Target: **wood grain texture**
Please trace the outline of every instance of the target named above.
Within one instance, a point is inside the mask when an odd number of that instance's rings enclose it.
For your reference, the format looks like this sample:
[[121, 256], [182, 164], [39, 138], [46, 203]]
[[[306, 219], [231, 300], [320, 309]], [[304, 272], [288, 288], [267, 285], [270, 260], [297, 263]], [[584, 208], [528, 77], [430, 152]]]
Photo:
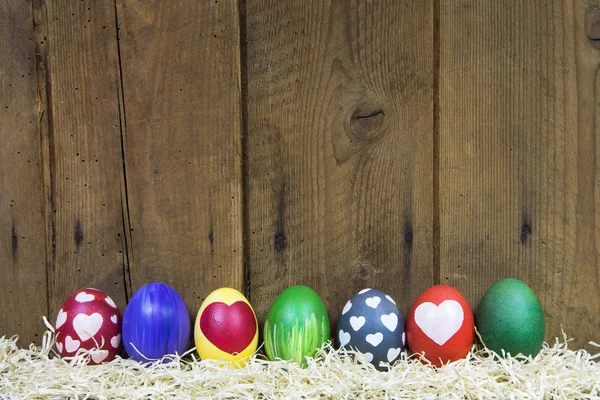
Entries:
[[11, 0], [0, 2], [0, 101], [0, 209], [0, 336], [20, 335], [19, 345], [25, 346], [34, 341], [39, 345], [44, 328], [42, 318], [47, 312], [45, 253], [45, 234], [43, 184], [40, 138], [36, 114], [37, 100], [35, 65], [35, 49], [31, 3]]
[[309, 1], [305, 2], [247, 1], [248, 125], [246, 178], [248, 271], [251, 300], [260, 320], [278, 294], [288, 286], [299, 284], [311, 286], [324, 299], [333, 323], [347, 300], [362, 288], [372, 287], [384, 290], [396, 299], [404, 314], [418, 294], [432, 283], [432, 213], [433, 35], [433, 2], [387, 1], [347, 2], [343, 1]]
[[237, 1], [181, 1], [176, 3], [159, 1], [140, 2], [118, 0], [117, 5], [123, 78], [125, 118], [124, 142], [131, 229], [132, 285], [135, 290], [149, 282], [161, 281], [171, 285], [181, 294], [191, 312], [196, 314], [202, 300], [214, 289], [225, 286], [243, 290], [244, 281], [242, 257], [241, 107], [239, 27]]
[[44, 93], [44, 106], [40, 112], [45, 124], [42, 136], [46, 169], [48, 262], [50, 307], [49, 320], [53, 322], [62, 303], [77, 289], [92, 287], [105, 291], [123, 310], [126, 298], [124, 271], [127, 262], [124, 250], [122, 196], [123, 166], [119, 125], [119, 71], [114, 4], [107, 2], [54, 0], [50, 1], [35, 0], [34, 4], [40, 90]]
[[523, 3], [508, 1], [486, 2], [456, 1], [440, 2], [440, 197], [441, 281], [454, 285], [466, 295], [475, 308], [485, 290], [498, 279], [509, 277], [521, 278], [537, 292], [547, 318], [547, 339], [561, 336], [561, 326], [582, 345], [586, 340], [599, 340], [597, 322], [600, 311], [600, 279], [597, 266], [600, 235], [598, 154], [598, 74], [600, 54], [589, 42], [586, 32], [586, 16], [592, 4], [586, 1], [537, 1]]

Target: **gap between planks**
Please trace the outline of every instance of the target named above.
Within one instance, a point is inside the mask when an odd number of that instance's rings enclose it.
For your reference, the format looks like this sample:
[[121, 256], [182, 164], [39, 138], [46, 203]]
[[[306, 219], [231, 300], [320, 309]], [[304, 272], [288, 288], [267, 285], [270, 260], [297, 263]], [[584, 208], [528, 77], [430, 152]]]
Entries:
[[126, 164], [125, 154], [127, 129], [126, 116], [126, 108], [124, 94], [123, 74], [119, 30], [117, 0], [114, 3], [116, 36], [118, 65], [119, 67], [119, 77], [117, 85], [117, 99], [119, 107], [119, 127], [121, 144], [122, 172], [121, 207], [124, 246], [123, 265], [123, 279], [126, 302], [129, 302], [130, 297], [133, 293], [131, 283], [131, 275], [130, 270], [133, 257], [133, 252], [131, 236], [131, 226]]
[[440, 81], [440, 59], [441, 55], [440, 38], [440, 0], [433, 0], [433, 74], [433, 160], [433, 234], [433, 284], [440, 284], [441, 280], [440, 274], [441, 268], [440, 261], [441, 263], [440, 204], [440, 110], [439, 103]]

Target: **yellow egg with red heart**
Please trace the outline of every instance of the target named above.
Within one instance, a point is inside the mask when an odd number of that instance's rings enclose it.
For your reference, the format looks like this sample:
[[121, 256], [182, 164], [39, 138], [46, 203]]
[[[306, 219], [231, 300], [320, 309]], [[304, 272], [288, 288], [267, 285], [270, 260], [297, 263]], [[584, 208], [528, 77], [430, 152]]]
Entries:
[[211, 293], [202, 304], [197, 316], [194, 329], [195, 344], [197, 352], [202, 359], [222, 360], [235, 366], [243, 366], [250, 356], [256, 351], [258, 343], [258, 324], [255, 313], [245, 296], [237, 290], [230, 288], [220, 288]]

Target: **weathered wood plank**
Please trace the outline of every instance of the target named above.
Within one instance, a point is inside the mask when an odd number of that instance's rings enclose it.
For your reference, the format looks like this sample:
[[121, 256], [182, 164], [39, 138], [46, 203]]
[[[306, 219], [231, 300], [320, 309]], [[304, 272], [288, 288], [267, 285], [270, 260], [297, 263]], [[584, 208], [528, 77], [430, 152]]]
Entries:
[[474, 308], [486, 289], [499, 278], [514, 277], [524, 280], [537, 292], [547, 316], [547, 340], [561, 335], [561, 325], [581, 345], [588, 340], [598, 340], [597, 322], [600, 311], [600, 279], [597, 266], [600, 235], [598, 161], [599, 150], [597, 117], [599, 92], [597, 87], [600, 53], [588, 42], [585, 17], [591, 2], [538, 0], [523, 3], [510, 1], [483, 2], [457, 1], [441, 1], [440, 26], [441, 50], [440, 61], [440, 140], [441, 274], [443, 282], [452, 284], [465, 293]]
[[36, 83], [34, 31], [31, 4], [24, 1], [9, 0], [0, 2], [0, 88], [0, 186], [0, 322], [0, 336], [20, 335], [19, 344], [25, 347], [32, 342], [40, 343], [44, 327], [42, 318], [47, 312], [43, 178], [37, 114], [37, 87]]
[[246, 184], [248, 255], [251, 300], [260, 318], [264, 316], [270, 304], [283, 289], [293, 284], [306, 284], [323, 296], [334, 324], [345, 302], [360, 289], [371, 286], [382, 289], [394, 297], [405, 314], [420, 291], [432, 284], [433, 132], [433, 8], [431, 2], [393, 1], [329, 1], [284, 2], [278, 1], [247, 1], [248, 127]]
[[123, 79], [125, 119], [124, 140], [129, 207], [132, 263], [131, 275], [134, 290], [149, 282], [162, 281], [173, 286], [183, 297], [191, 312], [196, 313], [204, 297], [214, 289], [227, 286], [242, 290], [244, 285], [243, 263], [242, 224], [241, 140], [239, 16], [236, 1], [200, 1], [188, 0], [179, 2], [118, 0], [117, 4]]
[[62, 303], [75, 290], [87, 287], [95, 287], [108, 293], [122, 309], [125, 305], [126, 295], [124, 272], [127, 266], [125, 250], [121, 188], [123, 180], [123, 166], [119, 125], [119, 70], [114, 3], [108, 2], [55, 0], [46, 1], [34, 0], [40, 89], [45, 94], [44, 115], [46, 127], [42, 136], [45, 157], [48, 210], [48, 263], [50, 306], [49, 320], [53, 321]]

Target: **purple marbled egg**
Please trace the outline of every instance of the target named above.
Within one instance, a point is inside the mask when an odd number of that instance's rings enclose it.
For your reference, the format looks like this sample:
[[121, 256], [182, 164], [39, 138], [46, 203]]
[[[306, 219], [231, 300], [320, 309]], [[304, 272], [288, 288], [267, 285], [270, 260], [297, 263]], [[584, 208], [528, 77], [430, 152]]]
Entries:
[[182, 354], [188, 349], [191, 333], [190, 315], [181, 297], [172, 287], [160, 282], [154, 282], [144, 286], [137, 291], [131, 299], [124, 312], [122, 323], [122, 336], [123, 344], [127, 353], [132, 359], [142, 362], [147, 362], [157, 360], [171, 354]]

